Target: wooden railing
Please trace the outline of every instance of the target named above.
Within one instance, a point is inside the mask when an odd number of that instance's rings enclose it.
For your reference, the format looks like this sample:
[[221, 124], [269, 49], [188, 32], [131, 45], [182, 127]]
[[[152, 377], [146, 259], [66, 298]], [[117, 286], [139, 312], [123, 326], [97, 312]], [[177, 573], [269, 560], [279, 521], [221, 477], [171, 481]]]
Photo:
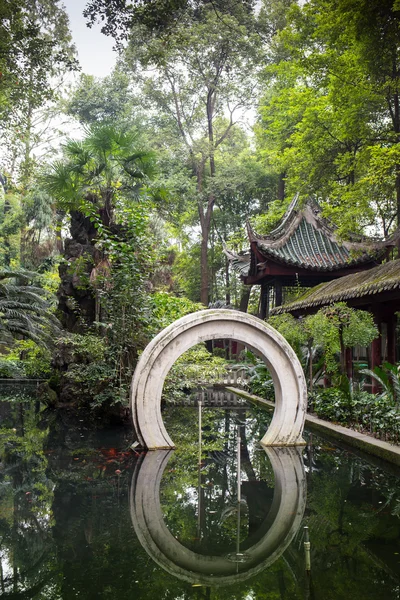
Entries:
[[246, 388], [249, 378], [248, 371], [249, 370], [241, 366], [227, 365], [226, 372], [218, 383], [221, 385], [227, 385], [242, 388]]

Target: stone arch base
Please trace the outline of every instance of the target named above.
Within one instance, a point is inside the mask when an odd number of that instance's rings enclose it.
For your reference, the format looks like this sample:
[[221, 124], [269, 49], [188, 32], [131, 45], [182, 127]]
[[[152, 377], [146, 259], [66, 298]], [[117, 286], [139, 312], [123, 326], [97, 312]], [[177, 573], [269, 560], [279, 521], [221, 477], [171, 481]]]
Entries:
[[306, 482], [301, 452], [300, 448], [265, 448], [273, 467], [275, 483], [273, 501], [269, 512], [259, 529], [241, 543], [241, 552], [245, 552], [246, 562], [237, 562], [233, 559], [223, 556], [208, 556], [194, 552], [185, 547], [174, 537], [165, 524], [160, 499], [160, 483], [167, 464], [172, 455], [172, 451], [160, 451], [147, 453], [137, 466], [133, 475], [130, 492], [130, 507], [132, 523], [136, 534], [141, 544], [151, 558], [170, 574], [190, 583], [215, 586], [224, 586], [242, 582], [256, 575], [277, 560], [289, 545], [301, 525], [306, 503]]
[[176, 360], [189, 348], [203, 341], [224, 338], [242, 342], [264, 360], [271, 374], [274, 383], [276, 408], [270, 426], [261, 441], [263, 445], [279, 446], [304, 445], [302, 435], [306, 410], [307, 392], [303, 371], [299, 361], [292, 348], [276, 330], [259, 319], [248, 314], [232, 310], [217, 309], [200, 311], [186, 316], [176, 321], [157, 335], [146, 348], [140, 358], [133, 377], [131, 389], [131, 406], [135, 430], [142, 446], [151, 449], [166, 449], [175, 447], [164, 426], [161, 414], [161, 396], [166, 375]]

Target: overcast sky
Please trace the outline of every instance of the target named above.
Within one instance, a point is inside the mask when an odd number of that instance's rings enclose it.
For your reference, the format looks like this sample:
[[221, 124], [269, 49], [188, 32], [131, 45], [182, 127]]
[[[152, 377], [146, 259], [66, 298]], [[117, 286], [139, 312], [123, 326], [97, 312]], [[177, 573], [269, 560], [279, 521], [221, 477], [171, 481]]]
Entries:
[[115, 65], [116, 59], [116, 53], [112, 50], [113, 44], [113, 39], [102, 34], [99, 25], [93, 26], [91, 29], [86, 26], [86, 21], [82, 14], [84, 8], [86, 4], [86, 0], [62, 0], [65, 6], [70, 20], [70, 25], [74, 43], [77, 49], [82, 72], [88, 74], [103, 77], [109, 74]]

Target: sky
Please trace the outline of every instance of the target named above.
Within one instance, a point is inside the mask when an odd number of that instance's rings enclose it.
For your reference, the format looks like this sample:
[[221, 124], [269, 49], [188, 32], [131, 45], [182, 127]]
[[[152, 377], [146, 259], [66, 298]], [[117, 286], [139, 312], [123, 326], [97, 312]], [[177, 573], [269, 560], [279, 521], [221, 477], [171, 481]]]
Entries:
[[62, 0], [70, 19], [70, 26], [73, 39], [78, 52], [79, 60], [83, 73], [100, 77], [105, 77], [111, 72], [115, 64], [117, 55], [112, 49], [114, 43], [113, 39], [102, 34], [100, 30], [100, 25], [95, 25], [91, 29], [86, 26], [86, 21], [82, 13], [86, 4], [86, 0]]

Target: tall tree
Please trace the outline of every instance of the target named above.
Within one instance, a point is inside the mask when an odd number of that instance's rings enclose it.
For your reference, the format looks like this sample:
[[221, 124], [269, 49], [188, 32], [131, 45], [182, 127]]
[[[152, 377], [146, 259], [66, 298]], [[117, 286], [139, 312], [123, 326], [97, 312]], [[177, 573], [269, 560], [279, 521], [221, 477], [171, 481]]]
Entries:
[[82, 125], [92, 125], [98, 123], [111, 123], [130, 126], [134, 124], [138, 127], [140, 123], [137, 104], [130, 83], [130, 76], [118, 67], [109, 76], [102, 78], [97, 78], [91, 75], [81, 74], [79, 81], [66, 100], [64, 106], [66, 113], [79, 121]]
[[255, 96], [255, 75], [260, 59], [260, 38], [251, 28], [241, 23], [241, 15], [248, 23], [250, 16], [239, 3], [234, 11], [229, 4], [225, 12], [215, 12], [211, 4], [197, 10], [195, 17], [186, 13], [182, 19], [168, 35], [155, 36], [142, 25], [132, 30], [128, 49], [125, 60], [137, 82], [141, 84], [155, 115], [169, 123], [170, 129], [180, 141], [180, 152], [186, 159], [196, 183], [195, 197], [201, 233], [201, 283], [200, 300], [206, 305], [209, 299], [208, 251], [213, 212], [216, 200], [213, 183], [217, 170], [216, 155], [225, 139], [233, 132], [236, 122], [253, 103]]
[[399, 215], [399, 122], [398, 75], [400, 33], [399, 24], [400, 11], [391, 0], [355, 1], [340, 0], [333, 2], [322, 0], [312, 0], [301, 6], [293, 5], [289, 11], [287, 25], [277, 36], [283, 51], [275, 67], [269, 69], [267, 78], [269, 88], [263, 103], [261, 127], [261, 146], [263, 154], [279, 169], [285, 171], [286, 185], [289, 193], [299, 189], [305, 194], [315, 194], [324, 205], [326, 214], [338, 221], [344, 234], [350, 230], [361, 230], [369, 224], [387, 235]]
[[0, 5], [0, 114], [3, 137], [7, 134], [21, 145], [21, 165], [22, 177], [25, 181], [29, 175], [34, 132], [33, 128], [34, 111], [54, 97], [57, 91], [55, 78], [61, 72], [77, 68], [69, 27], [68, 15], [59, 0], [1, 0]]
[[[69, 214], [71, 239], [65, 245], [65, 263], [60, 266], [61, 283], [59, 296], [66, 326], [70, 330], [75, 330], [99, 320], [99, 298], [92, 283], [96, 283], [96, 279], [106, 279], [111, 274], [110, 254], [120, 253], [120, 259], [129, 246], [134, 255], [135, 240], [127, 240], [125, 216], [130, 214], [129, 205], [138, 201], [138, 195], [153, 171], [153, 155], [138, 148], [137, 135], [133, 132], [126, 132], [107, 124], [90, 127], [83, 141], [69, 140], [64, 146], [64, 158], [52, 163], [44, 180], [47, 192], [58, 201], [59, 208]], [[125, 248], [118, 248], [119, 238]]]
[[[18, 207], [20, 247], [17, 254], [22, 266], [38, 267], [37, 259], [52, 252], [53, 244], [46, 240], [46, 248], [39, 248], [43, 227], [48, 225], [47, 219], [51, 206], [44, 195], [33, 185], [40, 165], [48, 152], [54, 151], [54, 140], [60, 133], [59, 108], [57, 104], [63, 77], [67, 71], [78, 68], [69, 28], [68, 16], [60, 0], [0, 0], [0, 130], [3, 143], [0, 154], [0, 168], [5, 196], [3, 226], [9, 221], [14, 208]], [[7, 265], [12, 258], [8, 251], [5, 257]], [[35, 256], [34, 261], [30, 260], [30, 255]], [[46, 223], [42, 220], [46, 213]]]

